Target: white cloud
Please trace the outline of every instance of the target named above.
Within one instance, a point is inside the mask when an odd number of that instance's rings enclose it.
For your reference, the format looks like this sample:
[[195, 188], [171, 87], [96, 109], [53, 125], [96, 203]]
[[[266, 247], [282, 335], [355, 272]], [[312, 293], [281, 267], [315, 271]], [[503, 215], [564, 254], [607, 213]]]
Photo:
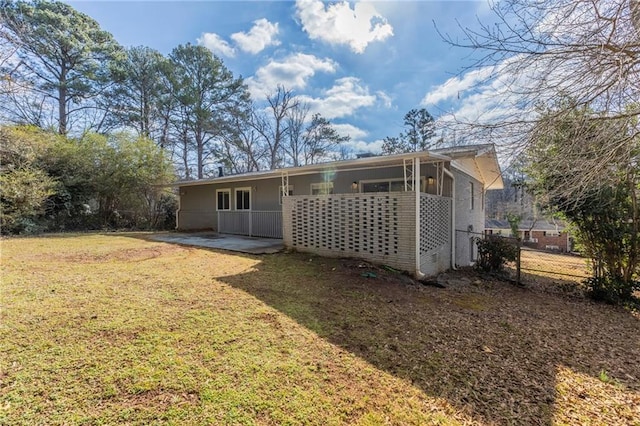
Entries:
[[356, 153], [380, 153], [382, 150], [383, 140], [377, 140], [372, 142], [368, 142], [361, 140], [351, 140], [344, 144], [349, 147]]
[[352, 51], [356, 53], [363, 53], [369, 43], [376, 41], [382, 41], [393, 35], [393, 28], [382, 15], [378, 13], [373, 3], [367, 2], [357, 2], [352, 10], [349, 2], [343, 1], [338, 3], [326, 5], [321, 0], [296, 0], [297, 15], [304, 29], [311, 39], [318, 39], [333, 44], [339, 45], [344, 44], [349, 45]]
[[381, 100], [385, 108], [391, 108], [392, 106], [392, 98], [387, 94], [383, 91], [377, 91], [376, 93], [377, 97]]
[[282, 85], [288, 90], [305, 88], [308, 80], [318, 72], [333, 73], [336, 71], [337, 65], [334, 61], [328, 58], [322, 59], [312, 55], [298, 53], [290, 55], [281, 61], [272, 60], [266, 65], [258, 69], [255, 75], [247, 79], [246, 82], [254, 98], [263, 98], [274, 91], [278, 85]]
[[197, 43], [207, 48], [213, 52], [211, 53], [223, 55], [229, 57], [234, 57], [237, 51], [230, 44], [215, 33], [203, 33], [200, 38], [197, 39]]
[[239, 48], [246, 52], [257, 54], [269, 46], [275, 46], [281, 44], [276, 38], [279, 32], [278, 23], [272, 23], [263, 18], [255, 21], [253, 27], [247, 32], [238, 32], [231, 35], [231, 39], [233, 39]]
[[[553, 85], [557, 83], [553, 72], [533, 66], [518, 69], [517, 65], [521, 58], [515, 56], [493, 66], [471, 71], [461, 76], [450, 79], [427, 94], [423, 100], [424, 105], [445, 102], [448, 112], [438, 119], [439, 127], [446, 129], [450, 139], [454, 134], [458, 142], [466, 140], [477, 142], [488, 141], [499, 145], [511, 143], [514, 137], [505, 133], [500, 136], [495, 131], [485, 132], [485, 126], [500, 124], [505, 131], [507, 123], [519, 123], [526, 124], [527, 120], [533, 117], [535, 103], [524, 94], [538, 85], [540, 75], [546, 75], [547, 81]], [[547, 92], [548, 88], [540, 87], [541, 93]]]
[[494, 70], [495, 67], [486, 67], [468, 72], [461, 77], [456, 76], [449, 79], [444, 83], [434, 88], [426, 94], [421, 103], [426, 106], [437, 104], [438, 102], [456, 98], [463, 96], [463, 92], [475, 86], [489, 77]]
[[331, 119], [350, 115], [360, 108], [374, 105], [377, 99], [376, 96], [369, 93], [369, 89], [361, 83], [360, 79], [353, 77], [346, 77], [336, 80], [334, 86], [324, 92], [324, 97], [320, 98], [314, 98], [307, 96], [300, 96], [301, 101], [308, 103], [311, 113], [317, 112], [326, 118]]
[[357, 140], [367, 136], [368, 133], [364, 130], [350, 124], [338, 124], [332, 123], [332, 127], [342, 136], [349, 136], [353, 140]]

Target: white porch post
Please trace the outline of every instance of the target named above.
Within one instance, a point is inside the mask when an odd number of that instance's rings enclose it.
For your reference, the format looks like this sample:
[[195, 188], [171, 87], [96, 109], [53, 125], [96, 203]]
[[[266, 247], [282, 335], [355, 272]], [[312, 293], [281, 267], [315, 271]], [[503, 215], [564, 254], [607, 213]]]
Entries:
[[408, 159], [404, 159], [403, 162], [404, 178], [405, 192], [412, 191], [415, 187], [414, 177], [415, 175], [415, 159], [411, 159], [409, 162]]
[[281, 177], [281, 196], [284, 197], [289, 195], [288, 193], [289, 179], [288, 172], [282, 172]]

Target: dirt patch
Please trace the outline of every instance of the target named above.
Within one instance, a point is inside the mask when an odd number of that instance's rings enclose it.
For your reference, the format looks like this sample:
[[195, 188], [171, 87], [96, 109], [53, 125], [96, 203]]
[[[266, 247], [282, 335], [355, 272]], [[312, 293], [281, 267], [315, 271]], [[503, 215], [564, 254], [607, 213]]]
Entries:
[[141, 262], [157, 258], [166, 255], [170, 255], [179, 251], [184, 250], [183, 248], [169, 245], [159, 245], [151, 247], [123, 249], [103, 252], [105, 253], [81, 253], [59, 254], [53, 257], [56, 262], [82, 263], [126, 262], [124, 263]]

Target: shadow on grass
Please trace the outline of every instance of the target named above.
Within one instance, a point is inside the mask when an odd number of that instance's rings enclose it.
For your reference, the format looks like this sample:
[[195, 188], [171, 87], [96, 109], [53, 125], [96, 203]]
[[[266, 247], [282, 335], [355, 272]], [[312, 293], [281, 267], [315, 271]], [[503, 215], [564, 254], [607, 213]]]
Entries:
[[[625, 309], [591, 302], [573, 294], [552, 294], [539, 287], [518, 287], [496, 279], [483, 279], [468, 271], [451, 274], [450, 285], [443, 289], [413, 284], [406, 277], [351, 259], [329, 259], [301, 253], [287, 253], [257, 256], [233, 253], [238, 256], [261, 260], [250, 272], [218, 278], [222, 282], [248, 293], [291, 318], [327, 341], [353, 353], [376, 367], [410, 383], [431, 396], [444, 398], [475, 420], [492, 424], [555, 424], [557, 411], [571, 412], [574, 407], [579, 418], [561, 418], [560, 423], [570, 424], [587, 419], [594, 413], [597, 424], [635, 424], [616, 417], [620, 405], [640, 404], [640, 346], [637, 342], [640, 334], [640, 321]], [[633, 392], [629, 402], [611, 401], [617, 408], [590, 396], [588, 389], [592, 382], [581, 383], [567, 376], [567, 371], [589, 376], [600, 384], [604, 378], [622, 392]], [[127, 234], [127, 236], [150, 241], [146, 234]], [[563, 285], [571, 286], [576, 284], [566, 281]]]
[[564, 298], [520, 288], [500, 282], [482, 282], [470, 274], [462, 278], [463, 285], [441, 289], [410, 284], [396, 273], [374, 269], [375, 278], [365, 277], [371, 269], [364, 268], [355, 260], [328, 259], [296, 253], [264, 256], [255, 271], [221, 279], [232, 286], [249, 293], [310, 329], [326, 340], [355, 354], [373, 365], [413, 384], [429, 395], [443, 397], [476, 420], [498, 424], [551, 424], [559, 397], [556, 379], [560, 367], [596, 377], [604, 370], [634, 392], [640, 389], [640, 351], [637, 338], [640, 334], [640, 321], [625, 310], [573, 298]]

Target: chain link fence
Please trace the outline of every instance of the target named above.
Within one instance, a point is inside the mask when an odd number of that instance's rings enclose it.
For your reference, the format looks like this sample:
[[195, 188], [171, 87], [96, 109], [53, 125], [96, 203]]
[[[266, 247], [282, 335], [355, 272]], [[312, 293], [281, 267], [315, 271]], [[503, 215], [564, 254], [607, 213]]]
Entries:
[[489, 235], [465, 230], [456, 230], [456, 242], [474, 240], [470, 254], [470, 260], [479, 266], [483, 265], [482, 250], [478, 250], [483, 241], [489, 240], [501, 243], [493, 246], [513, 254], [514, 260], [506, 262], [504, 271], [508, 278], [519, 284], [559, 284], [565, 286], [578, 286], [590, 276], [587, 260], [578, 255], [549, 251], [537, 250], [523, 246], [520, 240], [513, 237], [493, 234]]

